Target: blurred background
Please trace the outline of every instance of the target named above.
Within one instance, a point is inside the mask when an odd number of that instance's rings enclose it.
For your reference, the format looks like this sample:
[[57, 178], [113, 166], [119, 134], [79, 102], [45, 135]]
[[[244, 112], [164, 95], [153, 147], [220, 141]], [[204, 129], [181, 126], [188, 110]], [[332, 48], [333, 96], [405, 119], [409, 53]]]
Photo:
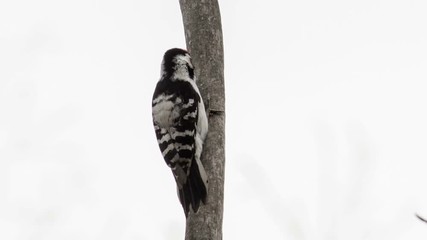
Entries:
[[[226, 149], [227, 153], [224, 225], [224, 239], [243, 239], [330, 240], [427, 239], [427, 225], [416, 218], [415, 213], [427, 218], [427, 93], [427, 14], [427, 2], [422, 0], [298, 1], [235, 1], [220, 1], [224, 36], [226, 89]], [[0, 239], [10, 240], [183, 239], [185, 219], [177, 197], [173, 178], [158, 149], [151, 121], [151, 96], [160, 73], [160, 64], [163, 52], [172, 47], [186, 48], [178, 0], [147, 1], [125, 0], [27, 1], [0, 1]]]

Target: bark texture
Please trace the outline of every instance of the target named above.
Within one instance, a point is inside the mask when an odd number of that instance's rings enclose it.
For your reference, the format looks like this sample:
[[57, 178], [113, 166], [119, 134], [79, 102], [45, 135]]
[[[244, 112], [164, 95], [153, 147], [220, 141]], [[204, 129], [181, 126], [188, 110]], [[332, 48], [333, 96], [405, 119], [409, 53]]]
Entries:
[[202, 155], [202, 161], [209, 179], [207, 200], [206, 205], [202, 205], [196, 214], [190, 211], [186, 224], [186, 240], [222, 240], [223, 201], [224, 195], [225, 140], [225, 104], [224, 81], [224, 61], [223, 42], [221, 20], [219, 6], [217, 0], [179, 0], [183, 19], [187, 49], [190, 53], [194, 64], [196, 68], [195, 72], [197, 79], [197, 84], [199, 87], [207, 109], [209, 112], [209, 130]]

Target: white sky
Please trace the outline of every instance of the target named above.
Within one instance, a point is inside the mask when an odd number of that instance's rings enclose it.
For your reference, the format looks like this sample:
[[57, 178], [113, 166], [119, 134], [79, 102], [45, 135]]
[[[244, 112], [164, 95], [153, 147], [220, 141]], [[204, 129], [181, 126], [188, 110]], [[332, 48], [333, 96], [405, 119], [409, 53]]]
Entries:
[[[427, 225], [416, 219], [414, 213], [427, 217], [427, 93], [427, 2], [423, 0], [299, 1], [235, 1], [221, 1], [225, 51], [227, 110], [227, 149], [224, 239], [293, 239], [298, 240], [427, 239]], [[151, 96], [159, 75], [162, 53], [172, 47], [185, 47], [178, 0], [146, 1], [101, 1], [87, 0], [65, 1], [6, 1], [0, 1], [0, 239], [13, 240], [182, 239], [184, 234], [184, 216], [176, 195], [173, 177], [161, 158], [151, 123]]]

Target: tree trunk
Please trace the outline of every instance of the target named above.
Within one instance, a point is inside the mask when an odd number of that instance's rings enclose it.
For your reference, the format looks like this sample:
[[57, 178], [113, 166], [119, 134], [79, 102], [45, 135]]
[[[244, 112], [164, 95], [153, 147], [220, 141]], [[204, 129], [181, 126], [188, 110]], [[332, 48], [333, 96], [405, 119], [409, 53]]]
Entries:
[[207, 173], [209, 179], [207, 200], [206, 205], [202, 205], [196, 214], [190, 211], [186, 224], [186, 240], [222, 240], [223, 199], [224, 195], [225, 139], [225, 105], [224, 82], [224, 59], [221, 20], [219, 6], [217, 0], [179, 0], [183, 19], [187, 49], [192, 57], [195, 68], [196, 79], [209, 114], [209, 130], [201, 159]]

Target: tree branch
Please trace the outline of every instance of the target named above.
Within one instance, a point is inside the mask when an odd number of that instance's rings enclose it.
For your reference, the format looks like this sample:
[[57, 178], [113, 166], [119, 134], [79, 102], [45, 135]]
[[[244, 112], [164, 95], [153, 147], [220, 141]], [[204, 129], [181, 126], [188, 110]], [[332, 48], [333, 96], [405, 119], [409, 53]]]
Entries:
[[427, 223], [427, 220], [423, 218], [417, 214], [415, 214], [418, 219], [426, 223]]
[[186, 240], [222, 240], [222, 234], [223, 205], [224, 189], [225, 143], [225, 105], [224, 82], [224, 60], [221, 20], [219, 6], [217, 0], [179, 0], [183, 19], [187, 48], [191, 55], [194, 64], [196, 68], [195, 73], [197, 78], [197, 82], [209, 113], [209, 131], [204, 146], [202, 157], [202, 161], [209, 179], [208, 192], [206, 205], [202, 205], [197, 214], [190, 212], [186, 224]]

